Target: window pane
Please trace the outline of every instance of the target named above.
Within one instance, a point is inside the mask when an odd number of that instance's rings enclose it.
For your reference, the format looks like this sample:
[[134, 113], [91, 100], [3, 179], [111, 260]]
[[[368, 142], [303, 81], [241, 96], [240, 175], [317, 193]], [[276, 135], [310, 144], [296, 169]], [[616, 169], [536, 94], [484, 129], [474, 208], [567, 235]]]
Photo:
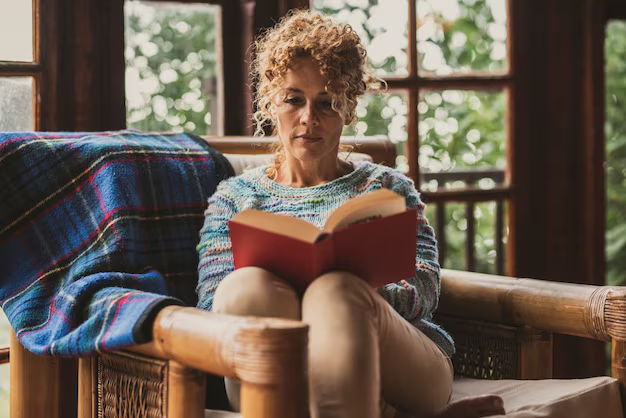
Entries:
[[607, 285], [626, 285], [626, 137], [626, 120], [624, 116], [626, 112], [626, 22], [622, 21], [609, 22], [607, 27], [605, 44], [606, 74], [606, 126], [605, 130], [606, 142], [606, 159], [605, 166], [607, 195], [606, 232]]
[[408, 72], [408, 57], [407, 53], [408, 43], [408, 0], [314, 0], [312, 3], [315, 10], [332, 16], [337, 21], [350, 24], [355, 31], [360, 37], [363, 44], [367, 50], [371, 66], [379, 76], [406, 76]]
[[125, 34], [127, 122], [129, 127], [143, 130], [162, 131], [185, 131], [203, 135], [216, 135], [221, 133], [218, 97], [218, 74], [216, 49], [219, 7], [215, 5], [127, 1], [125, 6], [126, 20]]
[[421, 93], [418, 105], [419, 121], [418, 129], [420, 138], [419, 161], [422, 185], [422, 189], [432, 191], [444, 187], [461, 188], [471, 183], [481, 188], [491, 188], [504, 181], [505, 157], [505, 97], [503, 92], [494, 93], [457, 90], [444, 91], [425, 91]]
[[356, 111], [357, 115], [357, 120], [356, 124], [345, 127], [343, 135], [350, 136], [363, 136], [384, 135], [389, 137], [391, 142], [395, 144], [398, 156], [396, 160], [396, 165], [398, 169], [404, 172], [408, 172], [408, 163], [404, 153], [404, 146], [407, 140], [407, 132], [406, 128], [408, 108], [406, 94], [399, 93], [371, 94], [365, 95], [359, 99]]
[[33, 79], [30, 77], [0, 77], [0, 132], [13, 132], [34, 131], [33, 112]]
[[455, 73], [486, 72], [500, 73], [507, 70], [507, 23], [506, 0], [417, 0], [417, 29], [418, 66], [420, 75], [446, 75]]
[[[496, 223], [498, 212], [496, 202], [483, 202], [474, 205], [475, 230], [476, 234], [474, 239], [475, 251], [475, 271], [483, 273], [497, 274], [497, 260]], [[505, 255], [507, 237], [505, 234], [502, 238], [502, 249]], [[502, 221], [504, 225], [504, 207], [499, 215], [503, 217]]]
[[[440, 246], [445, 241], [445, 248], [440, 253], [440, 262], [444, 268], [459, 270], [465, 270], [465, 259], [464, 252], [466, 237], [466, 233], [467, 223], [465, 217], [465, 208], [463, 204], [459, 203], [447, 203], [444, 207], [444, 230], [445, 240], [439, 235], [436, 236]], [[425, 215], [431, 225], [436, 231], [440, 229], [437, 223], [436, 212], [436, 204], [427, 204]]]
[[28, 0], [0, 0], [0, 61], [18, 61], [33, 62], [33, 22], [32, 1]]
[[[505, 203], [498, 205], [495, 201], [472, 204], [470, 209], [474, 219], [474, 235], [473, 239], [474, 263], [474, 271], [483, 273], [496, 274], [503, 274], [505, 270], [506, 245], [508, 237], [508, 230], [506, 216]], [[437, 204], [428, 204], [425, 213], [429, 223], [438, 231], [442, 230], [438, 227], [439, 220], [436, 216], [437, 205], [444, 205], [444, 220], [443, 236], [437, 235], [438, 243], [446, 247], [441, 250], [440, 259], [442, 267], [461, 270], [467, 270], [466, 245], [469, 226], [468, 213], [468, 204], [460, 203], [439, 203]], [[504, 225], [503, 229], [498, 236], [495, 231], [499, 225]], [[499, 246], [496, 240], [502, 240]]]

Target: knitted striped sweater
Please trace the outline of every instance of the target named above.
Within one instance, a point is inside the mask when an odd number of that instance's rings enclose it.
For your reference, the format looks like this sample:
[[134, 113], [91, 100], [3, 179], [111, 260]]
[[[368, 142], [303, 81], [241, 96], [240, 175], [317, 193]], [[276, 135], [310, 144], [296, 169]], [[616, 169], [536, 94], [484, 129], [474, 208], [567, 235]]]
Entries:
[[324, 184], [312, 187], [296, 188], [281, 185], [269, 179], [265, 174], [266, 165], [245, 172], [241, 175], [221, 182], [217, 190], [211, 197], [205, 215], [205, 221], [200, 233], [201, 239], [197, 248], [200, 256], [197, 291], [199, 308], [211, 310], [214, 293], [221, 280], [234, 269], [234, 264], [227, 222], [240, 211], [251, 208], [304, 219], [321, 229], [328, 216], [338, 207], [351, 198], [384, 187], [406, 197], [407, 208], [417, 207], [418, 225], [417, 234], [416, 277], [401, 282], [388, 284], [377, 289], [378, 293], [403, 317], [431, 338], [450, 356], [454, 351], [454, 345], [449, 335], [432, 322], [432, 314], [437, 307], [440, 289], [440, 270], [434, 233], [424, 216], [424, 207], [411, 179], [392, 169], [367, 162], [361, 162], [351, 173]]

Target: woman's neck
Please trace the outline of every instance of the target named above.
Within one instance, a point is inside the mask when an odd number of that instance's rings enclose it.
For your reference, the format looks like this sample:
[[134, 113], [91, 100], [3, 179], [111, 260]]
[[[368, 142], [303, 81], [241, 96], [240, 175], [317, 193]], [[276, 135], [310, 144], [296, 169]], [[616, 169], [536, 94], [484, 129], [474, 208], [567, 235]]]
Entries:
[[309, 163], [296, 160], [296, 161], [285, 160], [277, 169], [277, 175], [275, 181], [282, 185], [295, 188], [311, 187], [327, 183], [345, 175], [351, 172], [354, 169], [352, 164], [342, 160], [336, 159], [334, 164], [321, 164], [318, 162], [313, 162]]

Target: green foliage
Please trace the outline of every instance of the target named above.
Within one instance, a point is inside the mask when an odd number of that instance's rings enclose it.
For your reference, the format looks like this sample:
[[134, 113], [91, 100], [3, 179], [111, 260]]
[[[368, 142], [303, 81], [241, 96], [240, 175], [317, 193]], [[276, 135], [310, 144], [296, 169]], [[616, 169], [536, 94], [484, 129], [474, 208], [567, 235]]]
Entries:
[[447, 171], [459, 167], [473, 168], [492, 167], [504, 168], [505, 160], [505, 128], [504, 124], [505, 102], [503, 93], [493, 93], [447, 90], [442, 92], [426, 92], [418, 105], [420, 116], [419, 132], [420, 136], [420, 166], [429, 171]]
[[626, 117], [626, 52], [626, 22], [620, 21], [610, 22], [607, 28], [605, 45], [606, 67], [606, 124], [605, 128], [606, 142], [606, 157], [607, 221], [606, 246], [607, 268], [607, 283], [613, 285], [626, 285]]
[[407, 4], [405, 0], [315, 0], [313, 4], [315, 10], [327, 15], [333, 16], [336, 20], [350, 24], [359, 36], [368, 53], [370, 66], [381, 76], [388, 75], [408, 75], [407, 48], [408, 44], [407, 35]]
[[[505, 2], [501, 1], [472, 0], [458, 1], [456, 10], [448, 5], [432, 0], [418, 0], [417, 4], [418, 10], [418, 43], [419, 61], [421, 70], [443, 73], [440, 68], [427, 68], [425, 61], [427, 48], [420, 47], [420, 44], [433, 43], [441, 52], [443, 58], [441, 67], [447, 71], [451, 69], [456, 72], [483, 71], [497, 72], [502, 71], [506, 68], [506, 28], [504, 24], [505, 16], [500, 16], [504, 10]], [[422, 40], [420, 34], [422, 30], [426, 32]], [[429, 30], [434, 26], [438, 30]]]
[[164, 131], [188, 131], [204, 135], [212, 131], [210, 109], [216, 96], [215, 11], [215, 6], [157, 5], [149, 5], [139, 2], [126, 2], [126, 37], [127, 86], [127, 111], [129, 127], [143, 130]]

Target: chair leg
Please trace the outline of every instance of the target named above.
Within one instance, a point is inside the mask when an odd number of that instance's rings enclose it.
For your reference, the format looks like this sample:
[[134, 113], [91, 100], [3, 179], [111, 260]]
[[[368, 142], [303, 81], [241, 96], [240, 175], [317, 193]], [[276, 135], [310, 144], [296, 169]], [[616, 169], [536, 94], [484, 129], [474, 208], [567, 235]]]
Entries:
[[262, 385], [242, 382], [241, 395], [241, 409], [243, 418], [300, 418], [309, 416], [308, 397], [308, 386], [306, 380], [292, 385], [280, 387], [273, 385]]
[[204, 418], [206, 378], [205, 373], [191, 368], [186, 367], [175, 361], [171, 360], [168, 363], [168, 391], [167, 395], [168, 399], [168, 417]]
[[624, 416], [626, 416], [626, 341], [612, 339], [612, 356], [611, 360], [612, 366], [612, 376], [618, 380], [620, 384], [620, 391]]
[[97, 399], [96, 392], [97, 388], [96, 379], [96, 359], [93, 357], [89, 358], [79, 358], [78, 375], [78, 418], [95, 418], [97, 415]]
[[11, 330], [10, 349], [10, 418], [38, 418], [42, 417], [55, 418], [77, 418], [77, 360], [38, 356], [27, 351], [16, 338], [15, 334]]
[[552, 366], [553, 354], [553, 336], [551, 332], [542, 331], [529, 327], [524, 327], [519, 332], [518, 340], [521, 342], [520, 363], [520, 379], [548, 379], [552, 378], [553, 364]]

